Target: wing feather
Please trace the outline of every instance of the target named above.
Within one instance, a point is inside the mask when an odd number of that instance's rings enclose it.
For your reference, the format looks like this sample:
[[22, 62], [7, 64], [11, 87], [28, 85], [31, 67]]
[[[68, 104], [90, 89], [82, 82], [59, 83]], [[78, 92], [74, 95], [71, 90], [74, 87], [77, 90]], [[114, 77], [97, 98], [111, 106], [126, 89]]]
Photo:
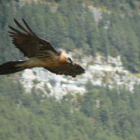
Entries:
[[14, 17], [14, 20], [18, 27], [20, 28], [27, 33], [31, 34], [30, 33], [30, 32], [24, 28], [20, 23], [19, 25], [19, 23]]
[[22, 19], [23, 21], [28, 30], [34, 35], [35, 35], [33, 31], [31, 29], [23, 18]]
[[[23, 34], [23, 33], [16, 29], [10, 26], [9, 27], [9, 28], [19, 34]], [[13, 33], [14, 33], [14, 32], [13, 31]]]
[[[55, 50], [51, 44], [51, 43], [44, 39], [40, 38], [37, 36], [35, 34], [29, 26], [24, 19], [22, 19], [25, 26], [24, 28], [15, 18], [14, 20], [16, 24], [22, 31], [20, 31], [10, 26], [8, 27], [13, 31], [9, 31], [10, 35], [13, 39], [13, 42], [16, 47], [22, 52], [23, 52], [24, 55], [28, 57], [32, 57], [40, 55], [43, 51], [48, 55], [49, 52], [50, 54], [50, 51], [55, 54], [58, 55], [59, 53]], [[44, 54], [43, 52], [44, 56], [47, 56]]]
[[50, 70], [49, 71], [54, 73], [57, 74], [64, 75], [68, 75], [74, 77], [76, 77], [76, 75], [79, 75], [85, 72], [84, 67], [83, 69], [80, 65], [76, 64], [70, 65], [72, 64], [68, 64], [66, 65], [55, 67], [50, 67], [52, 68], [49, 67], [48, 69], [48, 67], [44, 69]]

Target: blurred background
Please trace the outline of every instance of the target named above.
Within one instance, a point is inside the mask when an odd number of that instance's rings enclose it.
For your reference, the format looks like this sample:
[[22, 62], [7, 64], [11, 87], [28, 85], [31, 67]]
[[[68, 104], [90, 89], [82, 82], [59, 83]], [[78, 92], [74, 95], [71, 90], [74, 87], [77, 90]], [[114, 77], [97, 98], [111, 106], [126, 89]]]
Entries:
[[86, 69], [86, 73], [75, 78], [55, 75], [41, 68], [32, 69], [10, 75], [0, 76], [0, 140], [89, 140], [140, 140], [140, 70], [140, 0], [81, 0], [0, 0], [0, 64], [12, 60], [26, 59], [12, 43], [8, 33], [8, 25], [18, 28], [15, 24], [13, 19], [16, 18], [22, 25], [22, 18], [24, 18], [31, 28], [38, 36], [47, 39], [58, 50], [63, 49], [71, 55], [75, 61], [80, 63]]

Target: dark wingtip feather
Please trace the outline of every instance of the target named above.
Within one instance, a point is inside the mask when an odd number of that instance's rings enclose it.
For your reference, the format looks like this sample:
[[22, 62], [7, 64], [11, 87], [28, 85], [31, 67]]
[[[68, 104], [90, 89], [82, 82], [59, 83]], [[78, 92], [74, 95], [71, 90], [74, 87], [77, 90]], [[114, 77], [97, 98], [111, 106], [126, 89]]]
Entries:
[[31, 33], [23, 27], [14, 17], [14, 22], [15, 22], [17, 26], [25, 32], [29, 34]]
[[20, 31], [10, 26], [8, 26], [10, 29], [20, 34], [22, 34]]
[[9, 31], [7, 32], [14, 35], [16, 33]]
[[13, 37], [13, 35], [8, 35], [11, 37]]
[[29, 31], [35, 36], [37, 36], [35, 34], [26, 22], [22, 17], [22, 20]]
[[16, 22], [17, 21], [14, 17], [14, 21]]

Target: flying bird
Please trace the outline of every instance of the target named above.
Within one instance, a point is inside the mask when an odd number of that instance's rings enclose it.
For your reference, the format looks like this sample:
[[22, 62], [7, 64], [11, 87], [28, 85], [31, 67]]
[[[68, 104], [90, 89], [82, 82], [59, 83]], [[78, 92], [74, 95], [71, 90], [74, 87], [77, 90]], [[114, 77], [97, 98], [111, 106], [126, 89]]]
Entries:
[[37, 67], [42, 67], [48, 70], [53, 73], [63, 75], [68, 75], [74, 77], [76, 77], [76, 75], [79, 75], [85, 72], [84, 68], [83, 68], [78, 64], [74, 63], [72, 59], [66, 53], [57, 51], [51, 44], [50, 42], [44, 39], [37, 36], [32, 30], [24, 19], [22, 19], [24, 26], [19, 23], [15, 18], [14, 20], [16, 24], [21, 30], [21, 31], [14, 28], [10, 26], [8, 27], [12, 30], [8, 32], [10, 33], [10, 35], [12, 38], [13, 43], [24, 55], [25, 56], [29, 58], [26, 60], [14, 61], [10, 61], [0, 65], [0, 75], [10, 74], [13, 73], [21, 71], [27, 69]]

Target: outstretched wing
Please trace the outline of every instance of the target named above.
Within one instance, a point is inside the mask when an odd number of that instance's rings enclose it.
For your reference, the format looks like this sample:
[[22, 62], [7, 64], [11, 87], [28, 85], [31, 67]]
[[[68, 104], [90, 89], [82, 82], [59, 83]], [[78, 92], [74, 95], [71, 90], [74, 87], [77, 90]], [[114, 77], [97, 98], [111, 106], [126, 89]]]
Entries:
[[76, 64], [70, 65], [72, 64], [68, 64], [66, 65], [55, 67], [48, 68], [48, 66], [46, 69], [56, 74], [64, 75], [68, 75], [74, 77], [76, 77], [76, 75], [79, 75], [85, 72], [84, 67], [83, 69], [80, 65]]
[[20, 23], [19, 25], [19, 23], [15, 18], [14, 20], [17, 25], [22, 31], [22, 32], [10, 26], [8, 27], [13, 31], [9, 31], [10, 35], [13, 39], [13, 42], [18, 49], [22, 52], [23, 52], [24, 55], [28, 57], [40, 56], [44, 56], [45, 54], [45, 56], [49, 55], [53, 53], [57, 55], [58, 55], [58, 53], [53, 47], [50, 42], [47, 41], [41, 38], [40, 38], [37, 36], [35, 34], [28, 25], [24, 19], [22, 19], [25, 26], [24, 28]]

